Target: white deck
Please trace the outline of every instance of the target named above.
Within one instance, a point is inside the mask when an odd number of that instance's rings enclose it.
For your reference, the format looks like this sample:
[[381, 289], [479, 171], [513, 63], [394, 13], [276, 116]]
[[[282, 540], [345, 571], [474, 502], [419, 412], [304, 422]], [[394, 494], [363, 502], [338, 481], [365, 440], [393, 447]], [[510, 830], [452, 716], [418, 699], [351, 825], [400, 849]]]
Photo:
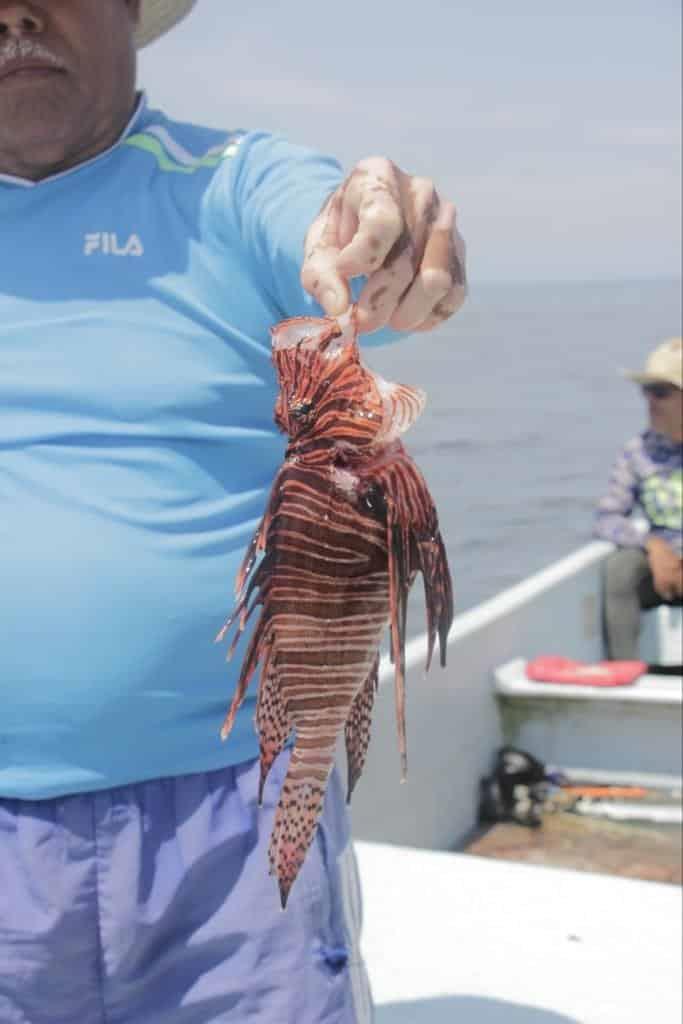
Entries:
[[376, 1024], [645, 1024], [681, 1024], [681, 891], [679, 887], [549, 868], [513, 864], [463, 855], [368, 843], [356, 843], [364, 896], [364, 950], [377, 1007]]
[[[600, 580], [610, 545], [595, 542], [456, 619], [450, 634], [447, 670], [435, 666], [425, 679], [422, 668], [427, 641], [421, 637], [407, 645], [409, 782], [400, 786], [391, 666], [383, 662], [368, 762], [351, 807], [362, 879], [365, 923], [363, 946], [377, 1006], [377, 1024], [681, 1024], [681, 887], [443, 852], [460, 843], [475, 822], [479, 779], [491, 770], [493, 755], [504, 739], [518, 743], [551, 765], [580, 770], [581, 779], [658, 784], [675, 790], [681, 783], [681, 682], [661, 676], [616, 692], [531, 684], [527, 692], [507, 693], [497, 670], [516, 659], [556, 653], [588, 662], [602, 659]], [[664, 648], [651, 617], [644, 661], [665, 660], [649, 655]]]

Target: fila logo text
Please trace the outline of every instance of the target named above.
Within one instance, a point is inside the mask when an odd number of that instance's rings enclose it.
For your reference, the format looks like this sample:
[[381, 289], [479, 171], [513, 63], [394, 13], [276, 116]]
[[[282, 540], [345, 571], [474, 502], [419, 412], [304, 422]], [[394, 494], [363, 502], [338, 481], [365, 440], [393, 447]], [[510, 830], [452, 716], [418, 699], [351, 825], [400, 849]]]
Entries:
[[144, 248], [138, 234], [131, 234], [125, 244], [120, 244], [117, 234], [113, 232], [97, 232], [84, 235], [84, 255], [89, 256], [97, 254], [116, 256], [143, 256]]

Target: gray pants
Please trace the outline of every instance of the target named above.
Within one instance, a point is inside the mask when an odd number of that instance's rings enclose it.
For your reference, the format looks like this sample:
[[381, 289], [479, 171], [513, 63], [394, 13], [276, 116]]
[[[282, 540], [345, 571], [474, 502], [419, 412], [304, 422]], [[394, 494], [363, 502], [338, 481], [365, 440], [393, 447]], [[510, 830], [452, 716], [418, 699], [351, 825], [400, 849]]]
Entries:
[[[604, 617], [605, 639], [608, 657], [612, 660], [637, 660], [641, 612], [667, 603], [654, 588], [652, 575], [646, 553], [641, 549], [619, 548], [608, 557], [605, 567], [605, 586]], [[682, 603], [678, 598], [673, 604]]]

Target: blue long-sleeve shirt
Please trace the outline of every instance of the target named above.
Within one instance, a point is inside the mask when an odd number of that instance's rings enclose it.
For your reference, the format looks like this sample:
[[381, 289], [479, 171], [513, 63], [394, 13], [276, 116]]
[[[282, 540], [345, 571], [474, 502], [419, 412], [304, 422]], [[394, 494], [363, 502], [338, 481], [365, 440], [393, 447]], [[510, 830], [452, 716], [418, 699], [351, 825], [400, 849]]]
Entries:
[[232, 606], [235, 572], [262, 511], [285, 446], [272, 421], [276, 384], [270, 357], [269, 327], [283, 317], [320, 311], [299, 284], [305, 231], [342, 176], [337, 163], [262, 132], [220, 132], [173, 122], [141, 101], [122, 138], [110, 150], [75, 168], [36, 183], [0, 175], [0, 795], [33, 798], [110, 787], [138, 780], [209, 770], [257, 756], [253, 697], [247, 701], [226, 744], [218, 738], [245, 646], [229, 666], [213, 639]]
[[[683, 554], [682, 526], [683, 510], [683, 446], [651, 430], [646, 430], [626, 444], [616, 460], [610, 479], [608, 491], [598, 502], [594, 532], [596, 536], [624, 547], [643, 547], [649, 537], [658, 536], [667, 541], [676, 552]], [[634, 513], [639, 509], [643, 517], [640, 524]]]

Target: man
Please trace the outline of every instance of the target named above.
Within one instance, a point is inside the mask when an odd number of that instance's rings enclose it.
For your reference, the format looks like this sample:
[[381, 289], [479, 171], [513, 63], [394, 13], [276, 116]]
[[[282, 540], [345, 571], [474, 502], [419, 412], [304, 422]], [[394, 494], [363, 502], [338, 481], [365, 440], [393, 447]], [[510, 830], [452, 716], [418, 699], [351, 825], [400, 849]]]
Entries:
[[[651, 353], [642, 372], [628, 372], [628, 377], [640, 384], [648, 406], [649, 428], [626, 444], [615, 465], [608, 493], [599, 501], [595, 531], [597, 536], [619, 545], [606, 564], [605, 599], [605, 626], [608, 655], [613, 660], [637, 660], [641, 610], [653, 608], [663, 603], [679, 604], [683, 595], [682, 529], [683, 503], [683, 356], [681, 338], [664, 341]], [[645, 530], [632, 515], [638, 507], [646, 518]]]
[[4, 1024], [198, 1024], [256, 1021], [260, 1024], [350, 1024], [370, 1019], [369, 997], [358, 950], [358, 903], [346, 812], [334, 775], [318, 833], [283, 914], [265, 853], [287, 755], [272, 768], [261, 810], [256, 807], [258, 780], [252, 697], [225, 745], [218, 735], [245, 645], [228, 668], [212, 640], [230, 607], [233, 576], [259, 517], [285, 447], [272, 422], [275, 389], [267, 329], [282, 317], [323, 310], [338, 315], [349, 305], [353, 277], [361, 330], [428, 330], [453, 315], [465, 297], [464, 258], [452, 204], [440, 200], [429, 180], [409, 177], [384, 158], [363, 160], [344, 181], [336, 163], [261, 132], [216, 132], [172, 121], [149, 109], [135, 87], [135, 50], [183, 18], [195, 0], [0, 0], [0, 561], [2, 583], [0, 665], [0, 1021]]

